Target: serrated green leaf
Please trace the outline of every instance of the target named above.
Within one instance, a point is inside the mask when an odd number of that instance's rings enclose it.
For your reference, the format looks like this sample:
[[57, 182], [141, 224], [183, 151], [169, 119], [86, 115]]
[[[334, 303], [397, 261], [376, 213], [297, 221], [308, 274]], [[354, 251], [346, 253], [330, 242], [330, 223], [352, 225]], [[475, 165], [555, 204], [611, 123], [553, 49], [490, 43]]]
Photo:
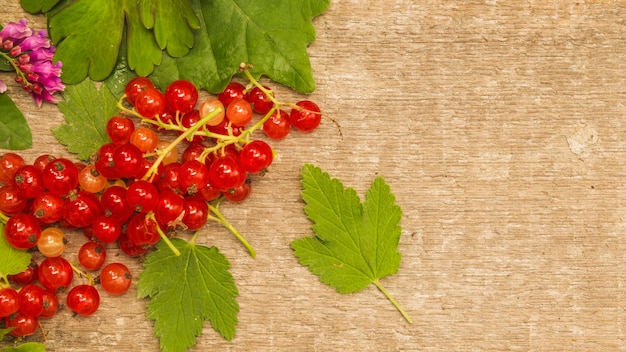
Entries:
[[34, 342], [27, 342], [21, 344], [17, 346], [13, 346], [7, 347], [1, 350], [0, 351], [1, 352], [45, 352], [45, 347], [43, 344]]
[[345, 187], [338, 179], [332, 178], [318, 167], [307, 164], [302, 168], [302, 197], [305, 202], [305, 212], [313, 224], [314, 237], [306, 237], [292, 241], [291, 245], [300, 263], [308, 267], [311, 272], [319, 276], [321, 281], [335, 288], [341, 293], [350, 293], [359, 291], [374, 283], [396, 306], [409, 321], [408, 316], [389, 294], [380, 283], [381, 278], [397, 273], [401, 258], [401, 254], [397, 250], [401, 232], [399, 224], [402, 213], [401, 209], [395, 204], [395, 197], [382, 177], [377, 177], [366, 194], [365, 202], [361, 202], [354, 189]]
[[229, 271], [230, 263], [214, 246], [210, 248], [175, 238], [171, 241], [181, 254], [177, 256], [161, 241], [156, 251], [149, 255], [144, 263], [144, 269], [139, 276], [138, 287], [139, 298], [149, 298], [147, 317], [155, 322], [155, 335], [159, 337], [162, 351], [184, 351], [195, 344], [196, 337], [200, 335], [205, 320], [209, 320], [215, 330], [228, 340], [232, 340], [234, 336], [239, 306], [235, 298], [239, 295], [233, 278]]
[[87, 161], [93, 153], [110, 140], [106, 133], [106, 124], [109, 118], [118, 113], [117, 101], [109, 89], [103, 88], [98, 89], [96, 83], [88, 79], [78, 84], [67, 86], [62, 95], [64, 99], [58, 104], [59, 110], [63, 113], [66, 124], [58, 126], [51, 131], [60, 143], [66, 146], [69, 152], [75, 153], [80, 160]]
[[13, 248], [6, 240], [4, 234], [4, 225], [0, 222], [0, 277], [6, 277], [8, 275], [14, 275], [23, 271], [27, 268], [31, 261], [32, 256], [29, 252]]
[[21, 5], [24, 10], [32, 14], [40, 13], [44, 12], [44, 13], [49, 11], [61, 1], [59, 0], [21, 0]]
[[266, 75], [273, 80], [301, 92], [311, 92], [316, 88], [306, 47], [315, 39], [315, 31], [311, 20], [325, 10], [329, 4], [329, 0], [266, 0], [252, 1], [240, 0], [200, 1], [196, 0], [192, 2], [202, 26], [196, 35], [196, 42], [189, 54], [170, 63], [171, 58], [164, 56], [162, 67], [156, 68], [154, 75], [159, 76], [164, 86], [176, 79], [188, 79], [200, 87], [214, 93], [221, 92], [239, 70], [240, 63], [252, 64], [251, 73], [257, 77]]
[[32, 147], [32, 132], [25, 117], [9, 96], [5, 93], [0, 93], [0, 149], [21, 150]]

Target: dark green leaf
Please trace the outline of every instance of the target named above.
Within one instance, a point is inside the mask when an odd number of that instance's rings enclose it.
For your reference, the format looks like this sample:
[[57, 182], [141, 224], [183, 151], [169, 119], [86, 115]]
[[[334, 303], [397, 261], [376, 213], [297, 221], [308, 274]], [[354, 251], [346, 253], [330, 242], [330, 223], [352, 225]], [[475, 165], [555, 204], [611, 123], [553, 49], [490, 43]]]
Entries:
[[0, 93], [0, 149], [21, 150], [29, 148], [32, 146], [32, 134], [24, 115], [17, 107], [11, 98], [5, 93]]

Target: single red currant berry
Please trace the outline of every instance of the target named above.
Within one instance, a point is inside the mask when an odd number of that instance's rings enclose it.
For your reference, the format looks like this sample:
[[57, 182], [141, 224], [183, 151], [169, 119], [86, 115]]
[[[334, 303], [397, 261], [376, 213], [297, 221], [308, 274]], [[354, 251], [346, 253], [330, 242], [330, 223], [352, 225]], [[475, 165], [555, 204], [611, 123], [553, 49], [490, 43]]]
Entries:
[[0, 158], [0, 182], [6, 184], [11, 184], [15, 173], [18, 169], [26, 164], [24, 159], [17, 153], [10, 152], [3, 154]]
[[[274, 105], [273, 101], [269, 98], [267, 94], [260, 89], [260, 88], [256, 86], [249, 91], [245, 98], [253, 107], [254, 112], [263, 115], [267, 113], [272, 109]], [[263, 86], [264, 89], [273, 95], [273, 94], [270, 88], [266, 86]]]
[[4, 232], [7, 242], [13, 247], [17, 249], [24, 250], [32, 248], [37, 244], [41, 234], [41, 227], [38, 220], [33, 215], [25, 213], [19, 213], [10, 217], [4, 227]]
[[22, 337], [29, 336], [33, 334], [38, 330], [39, 324], [38, 317], [29, 315], [19, 312], [18, 312], [5, 318], [5, 326], [7, 329], [12, 328], [12, 329], [9, 333], [13, 336], [18, 337]]
[[47, 164], [43, 171], [43, 182], [47, 190], [51, 193], [63, 196], [75, 189], [78, 185], [78, 176], [79, 170], [73, 162], [64, 158], [58, 158]]
[[20, 296], [18, 292], [14, 289], [10, 287], [0, 289], [0, 317], [6, 317], [17, 312], [20, 308]]
[[97, 289], [93, 286], [84, 284], [80, 284], [72, 288], [68, 293], [66, 301], [68, 307], [77, 314], [83, 316], [89, 316], [96, 312], [99, 307], [100, 301], [100, 297]]
[[216, 98], [210, 98], [202, 102], [198, 110], [200, 118], [204, 118], [210, 114], [214, 114], [210, 120], [206, 122], [206, 125], [211, 126], [217, 125], [222, 122], [225, 116], [225, 110], [224, 106], [222, 102]]
[[142, 92], [148, 89], [154, 89], [154, 85], [151, 80], [145, 77], [135, 77], [129, 81], [125, 87], [125, 91], [126, 99], [133, 105], [135, 105], [135, 101], [137, 96]]
[[209, 168], [209, 181], [213, 186], [222, 191], [226, 191], [232, 188], [236, 188], [244, 183], [246, 178], [246, 173], [240, 165], [237, 160], [230, 156], [223, 156], [215, 159]]
[[13, 181], [16, 188], [25, 198], [30, 199], [34, 198], [44, 192], [45, 188], [43, 181], [43, 172], [32, 165], [24, 165], [18, 169], [14, 175]]
[[143, 153], [149, 152], [153, 152], [158, 146], [159, 140], [157, 133], [153, 130], [149, 128], [143, 127], [139, 127], [133, 131], [130, 137], [130, 143], [135, 146]]
[[78, 260], [81, 265], [87, 270], [96, 270], [100, 269], [106, 260], [107, 254], [105, 247], [101, 244], [97, 242], [93, 241], [88, 241], [81, 246], [78, 252]]
[[289, 114], [284, 110], [280, 109], [275, 111], [263, 124], [263, 131], [268, 137], [272, 139], [279, 140], [284, 138], [288, 135], [291, 130], [291, 125], [289, 121]]
[[107, 121], [106, 130], [108, 136], [114, 144], [121, 145], [129, 142], [130, 137], [135, 128], [134, 122], [128, 117], [113, 116]]
[[155, 219], [162, 229], [163, 228], [175, 227], [178, 223], [175, 223], [181, 216], [184, 209], [184, 200], [182, 196], [168, 190], [161, 192], [157, 205], [154, 211]]
[[198, 98], [198, 91], [194, 84], [186, 80], [176, 80], [167, 87], [165, 93], [165, 101], [168, 109], [173, 112], [185, 113], [191, 111], [196, 105]]
[[57, 222], [62, 219], [64, 212], [64, 206], [65, 206], [63, 198], [59, 195], [46, 192], [34, 199], [31, 205], [31, 214], [36, 217], [41, 224], [51, 224]]
[[197, 142], [192, 142], [187, 146], [183, 152], [183, 153], [181, 158], [183, 163], [184, 162], [191, 160], [198, 160], [202, 162], [204, 160], [200, 160], [205, 150], [205, 146], [201, 143]]
[[271, 147], [265, 142], [261, 140], [254, 140], [254, 141], [247, 143], [242, 149], [239, 154], [239, 163], [244, 169], [246, 171], [250, 173], [258, 173], [264, 170], [270, 166], [273, 160], [273, 152]]
[[95, 220], [91, 225], [92, 231], [92, 235], [96, 237], [100, 241], [106, 244], [115, 242], [121, 234], [122, 230], [122, 224], [118, 222], [114, 218], [102, 215]]
[[15, 187], [8, 185], [4, 185], [0, 187], [0, 213], [10, 216], [22, 212], [26, 208], [27, 204], [27, 200]]
[[290, 123], [298, 130], [302, 132], [310, 132], [317, 128], [321, 121], [321, 114], [320, 109], [317, 104], [311, 101], [307, 100], [303, 100], [295, 104], [298, 106], [292, 109], [290, 115]]
[[129, 204], [126, 198], [127, 193], [127, 189], [117, 185], [106, 188], [101, 196], [100, 201], [101, 206], [104, 215], [108, 216], [114, 219], [119, 223], [122, 224], [128, 221], [134, 210]]
[[115, 295], [120, 295], [127, 292], [131, 285], [132, 281], [132, 276], [128, 267], [121, 263], [110, 263], [103, 268], [100, 274], [100, 285], [109, 293]]
[[142, 167], [143, 155], [141, 150], [135, 145], [128, 143], [129, 144], [124, 144], [117, 147], [113, 155], [113, 159], [118, 175], [122, 178], [132, 178], [136, 176]]
[[228, 106], [233, 100], [238, 99], [243, 99], [245, 95], [244, 92], [246, 87], [240, 83], [236, 82], [232, 82], [228, 84], [223, 92], [218, 94], [217, 97], [222, 103], [224, 106]]
[[59, 299], [56, 293], [47, 289], [43, 289], [43, 309], [39, 317], [42, 318], [50, 318], [54, 316], [58, 312], [59, 306]]
[[198, 192], [201, 188], [205, 186], [209, 180], [208, 173], [208, 169], [205, 164], [197, 160], [191, 160], [183, 163], [180, 167], [178, 180], [181, 189], [186, 193], [192, 195]]
[[39, 316], [43, 310], [43, 301], [44, 289], [38, 285], [32, 284], [28, 284], [22, 288], [19, 292], [20, 300], [20, 306], [19, 310], [24, 314], [32, 316]]
[[181, 164], [176, 162], [165, 166], [160, 174], [160, 177], [157, 182], [158, 189], [162, 192], [166, 190], [170, 190], [176, 193], [181, 194], [185, 193], [182, 189], [180, 185], [179, 178], [180, 168]]
[[39, 264], [38, 275], [39, 282], [46, 288], [53, 291], [62, 290], [70, 286], [73, 279], [73, 270], [70, 263], [64, 257], [50, 257], [45, 259]]
[[98, 198], [95, 194], [83, 191], [80, 191], [75, 195], [70, 196], [65, 202], [63, 219], [70, 225], [74, 227], [80, 228], [91, 225], [98, 217], [102, 215], [102, 210], [100, 206], [100, 202]]
[[198, 194], [199, 195], [206, 201], [208, 202], [212, 201], [216, 199], [221, 195], [221, 191], [217, 188], [213, 186], [209, 180], [206, 185], [201, 188]]
[[162, 115], [166, 110], [165, 103], [165, 99], [162, 93], [158, 89], [154, 88], [148, 88], [143, 91], [139, 93], [135, 99], [135, 107], [138, 113], [143, 117], [153, 119], [158, 116]]
[[84, 167], [79, 173], [79, 185], [81, 189], [90, 193], [97, 193], [101, 191], [105, 188], [108, 183], [108, 179], [103, 175], [99, 173], [94, 165], [91, 164]]
[[235, 99], [227, 106], [225, 114], [226, 117], [233, 125], [241, 127], [245, 126], [251, 121], [252, 117], [252, 109], [249, 103], [244, 99]]
[[182, 222], [186, 227], [190, 231], [195, 231], [201, 228], [206, 224], [209, 214], [209, 209], [206, 200], [201, 196], [196, 195], [184, 198], [184, 214]]
[[138, 245], [153, 245], [160, 241], [160, 235], [157, 229], [158, 225], [152, 218], [146, 218], [146, 214], [142, 213], [137, 213], [131, 217], [127, 225], [127, 234], [130, 241]]
[[131, 184], [127, 190], [126, 194], [126, 198], [129, 205], [134, 211], [142, 213], [147, 213], [153, 210], [156, 206], [159, 196], [158, 190], [154, 184], [143, 180], [138, 180]]
[[53, 160], [57, 158], [49, 154], [43, 154], [41, 155], [40, 155], [34, 160], [33, 165], [34, 166], [41, 171], [43, 171], [43, 170], [48, 163]]

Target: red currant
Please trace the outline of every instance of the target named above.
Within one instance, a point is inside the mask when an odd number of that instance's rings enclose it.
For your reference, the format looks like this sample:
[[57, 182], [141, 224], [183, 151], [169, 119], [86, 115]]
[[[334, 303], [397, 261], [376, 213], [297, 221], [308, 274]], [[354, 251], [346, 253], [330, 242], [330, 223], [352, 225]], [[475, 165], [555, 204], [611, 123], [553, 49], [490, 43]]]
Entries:
[[65, 206], [63, 198], [59, 195], [47, 192], [45, 192], [33, 200], [31, 207], [31, 214], [36, 217], [41, 224], [52, 224], [62, 219], [64, 212], [64, 206]]
[[179, 112], [183, 114], [192, 110], [196, 105], [198, 98], [198, 90], [192, 83], [186, 80], [176, 80], [167, 87], [165, 93], [165, 101], [168, 109], [173, 112]]
[[11, 184], [15, 173], [18, 169], [26, 164], [24, 159], [17, 153], [10, 152], [3, 154], [0, 158], [0, 182], [7, 184]]
[[184, 210], [184, 201], [183, 197], [171, 191], [168, 190], [161, 192], [158, 203], [154, 211], [155, 219], [162, 229], [177, 226], [173, 222], [179, 218]]
[[157, 230], [157, 223], [153, 219], [147, 218], [145, 213], [137, 213], [130, 219], [127, 225], [127, 234], [130, 241], [138, 245], [152, 245], [160, 241], [160, 236]]
[[246, 178], [246, 173], [240, 165], [237, 160], [230, 156], [223, 156], [215, 159], [209, 168], [209, 179], [211, 184], [218, 189], [222, 191], [226, 191], [232, 188], [236, 188], [244, 183]]
[[141, 245], [136, 244], [131, 241], [130, 240], [127, 233], [123, 232], [118, 241], [119, 249], [125, 254], [130, 257], [137, 257], [147, 253], [148, 247]]
[[128, 267], [121, 263], [111, 263], [107, 265], [101, 270], [100, 277], [100, 285], [109, 293], [115, 295], [123, 294], [127, 292], [132, 282], [132, 276]]
[[135, 146], [143, 153], [149, 152], [153, 152], [158, 146], [159, 140], [157, 133], [153, 130], [149, 128], [143, 127], [139, 127], [133, 131], [130, 137], [130, 143]]
[[78, 252], [78, 261], [85, 269], [90, 270], [96, 270], [100, 269], [106, 260], [107, 254], [105, 247], [101, 244], [97, 242], [93, 241], [88, 241], [81, 246]]
[[156, 206], [158, 200], [159, 194], [158, 190], [154, 184], [143, 180], [138, 180], [131, 184], [127, 190], [126, 197], [129, 207], [135, 211], [143, 213], [147, 213], [153, 210]]
[[20, 308], [20, 294], [14, 289], [10, 287], [0, 289], [0, 317], [6, 317], [17, 312]]
[[41, 254], [47, 257], [54, 257], [62, 255], [65, 251], [67, 246], [67, 242], [64, 231], [59, 228], [55, 227], [49, 227], [42, 230], [41, 235], [37, 243], [37, 248]]
[[243, 99], [245, 95], [244, 92], [246, 87], [240, 83], [236, 82], [230, 82], [226, 87], [223, 92], [218, 94], [217, 97], [222, 103], [224, 106], [228, 106], [233, 100], [238, 99]]
[[44, 287], [53, 291], [62, 290], [69, 287], [71, 285], [73, 278], [73, 270], [70, 263], [64, 257], [50, 257], [45, 259], [39, 264], [38, 273], [38, 277], [39, 281]]
[[194, 194], [207, 184], [209, 180], [208, 173], [208, 169], [205, 164], [197, 160], [191, 160], [183, 163], [180, 167], [178, 179], [180, 187], [185, 193]]
[[262, 127], [264, 132], [268, 137], [272, 139], [279, 140], [284, 138], [288, 135], [291, 130], [291, 125], [289, 121], [289, 114], [284, 110], [281, 109], [276, 111], [264, 122]]
[[31, 316], [39, 316], [43, 310], [44, 298], [44, 289], [38, 285], [32, 284], [28, 284], [22, 288], [19, 292], [20, 301], [20, 305], [19, 310], [24, 314]]
[[182, 222], [188, 230], [193, 231], [198, 230], [206, 224], [209, 214], [209, 209], [206, 201], [203, 197], [199, 196], [192, 196], [184, 198], [184, 214]]
[[29, 336], [35, 333], [39, 326], [38, 316], [32, 316], [19, 312], [18, 312], [9, 316], [5, 318], [5, 328], [13, 328], [9, 333], [13, 336], [18, 337], [22, 337]]
[[101, 146], [94, 156], [95, 161], [94, 164], [98, 172], [102, 175], [108, 179], [118, 179], [119, 175], [116, 169], [115, 163], [113, 157], [114, 153], [117, 148], [117, 145], [113, 143], [108, 143]]
[[74, 312], [79, 315], [85, 316], [89, 316], [95, 313], [99, 307], [100, 301], [100, 297], [97, 289], [93, 286], [84, 284], [80, 284], [72, 288], [69, 292], [66, 299], [67, 306]]
[[46, 190], [43, 181], [43, 172], [32, 165], [24, 165], [17, 170], [13, 178], [13, 183], [17, 190], [27, 199], [31, 199], [41, 194]]
[[135, 100], [135, 107], [138, 113], [143, 117], [153, 119], [157, 116], [159, 116], [166, 111], [165, 100], [164, 96], [158, 89], [154, 88], [148, 88], [138, 94]]
[[101, 208], [99, 199], [95, 194], [83, 191], [79, 191], [78, 193], [69, 197], [65, 202], [63, 219], [69, 224], [74, 227], [80, 228], [91, 225], [103, 213]]
[[64, 158], [57, 158], [47, 164], [43, 171], [43, 182], [48, 191], [51, 193], [63, 196], [65, 195], [78, 186], [78, 176], [79, 170], [73, 162]]
[[8, 185], [4, 185], [0, 187], [0, 213], [7, 215], [13, 215], [22, 212], [26, 208], [27, 204], [27, 200], [15, 187]]
[[[256, 86], [249, 91], [245, 98], [253, 107], [254, 112], [259, 114], [264, 115], [270, 111], [274, 105], [273, 101], [269, 98], [267, 94], [260, 89], [260, 88]], [[272, 94], [271, 90], [268, 86], [263, 86], [264, 89]]]
[[4, 232], [7, 242], [13, 247], [17, 249], [24, 250], [32, 248], [37, 244], [41, 234], [41, 228], [38, 220], [33, 215], [25, 213], [19, 213], [10, 217], [4, 227]]
[[235, 126], [242, 127], [247, 125], [251, 121], [252, 117], [252, 109], [249, 103], [244, 99], [234, 99], [226, 108], [225, 117]]
[[252, 173], [258, 173], [264, 170], [270, 166], [273, 160], [273, 152], [271, 147], [265, 142], [261, 140], [255, 140], [246, 144], [240, 152], [239, 155], [239, 162], [245, 171]]
[[225, 198], [232, 202], [241, 202], [246, 199], [247, 199], [251, 191], [251, 184], [248, 182], [244, 182], [243, 184], [237, 187], [230, 189], [222, 194]]
[[108, 121], [106, 127], [106, 131], [108, 136], [114, 144], [122, 145], [129, 142], [131, 134], [132, 134], [135, 128], [134, 122], [128, 117], [112, 116]]
[[307, 100], [303, 100], [295, 104], [298, 106], [292, 109], [290, 115], [290, 123], [298, 130], [302, 132], [310, 132], [317, 128], [321, 121], [321, 116], [320, 109], [317, 104], [311, 101]]
[[203, 118], [210, 114], [214, 112], [215, 113], [214, 117], [209, 120], [206, 124], [210, 126], [215, 126], [222, 122], [225, 116], [225, 109], [223, 103], [218, 99], [214, 98], [210, 98], [202, 102], [198, 110], [199, 112], [199, 117]]
[[25, 270], [17, 274], [12, 275], [8, 275], [8, 278], [14, 283], [18, 285], [23, 286], [34, 282], [37, 278], [38, 265], [36, 261], [31, 258], [31, 262]]
[[[113, 154], [113, 159], [117, 173], [122, 178], [133, 178], [138, 174], [142, 167], [143, 157], [142, 151], [136, 146], [133, 144], [129, 143], [118, 146]], [[134, 131], [136, 132], [140, 129]]]
[[39, 317], [42, 318], [50, 318], [54, 316], [58, 312], [59, 306], [59, 299], [56, 293], [47, 289], [43, 289], [43, 309]]

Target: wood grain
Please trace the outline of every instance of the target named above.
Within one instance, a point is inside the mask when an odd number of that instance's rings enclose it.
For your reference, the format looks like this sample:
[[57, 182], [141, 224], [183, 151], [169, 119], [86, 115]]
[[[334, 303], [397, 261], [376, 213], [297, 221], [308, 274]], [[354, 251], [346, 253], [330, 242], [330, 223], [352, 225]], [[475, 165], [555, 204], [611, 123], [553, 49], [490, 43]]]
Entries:
[[[625, 284], [626, 126], [621, 122], [626, 112], [626, 43], [624, 37], [626, 12], [625, 1], [409, 1], [336, 1], [314, 22], [318, 39], [308, 48], [318, 86], [312, 97], [341, 127], [341, 131], [327, 119], [315, 133], [295, 135], [274, 145], [279, 155], [269, 173], [255, 181], [252, 197], [243, 204], [224, 206], [224, 212], [256, 247], [259, 257], [252, 260], [227, 232], [214, 226], [203, 231], [201, 242], [217, 246], [232, 261], [232, 271], [240, 291], [240, 311], [236, 339], [224, 342], [207, 323], [194, 351], [621, 351], [625, 348]], [[377, 174], [385, 177], [403, 210], [403, 234], [399, 248], [404, 257], [398, 274], [381, 280], [414, 319], [409, 325], [374, 286], [356, 294], [339, 295], [298, 264], [289, 246], [291, 240], [312, 234], [300, 200], [299, 172], [303, 163], [315, 163], [363, 195]], [[66, 310], [44, 324], [48, 351], [159, 351], [151, 323], [144, 317], [146, 301], [137, 300], [135, 288], [123, 297], [104, 296], [100, 313], [90, 318], [74, 317]], [[34, 148], [24, 153], [29, 159], [43, 152], [67, 155], [49, 131], [64, 120], [53, 105], [37, 109], [28, 99], [19, 99], [36, 136]], [[11, 0], [0, 15], [1, 23], [24, 16], [16, 2]], [[299, 95], [276, 86], [282, 97], [296, 100]], [[141, 267], [135, 262], [119, 255], [113, 259], [128, 263], [136, 272]], [[42, 17], [28, 17], [43, 26]], [[73, 250], [82, 239], [77, 233]]]

